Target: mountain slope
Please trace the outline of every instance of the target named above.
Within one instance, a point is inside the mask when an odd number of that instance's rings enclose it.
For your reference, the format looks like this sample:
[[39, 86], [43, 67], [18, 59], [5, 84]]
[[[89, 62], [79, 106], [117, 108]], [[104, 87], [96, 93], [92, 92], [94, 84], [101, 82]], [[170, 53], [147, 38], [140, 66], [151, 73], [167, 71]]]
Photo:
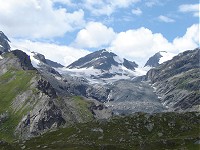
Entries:
[[[96, 118], [101, 117], [101, 112], [105, 110], [104, 114], [106, 115], [107, 113], [104, 106], [102, 110], [93, 110], [92, 106], [100, 105], [100, 103], [92, 99], [88, 99], [83, 97], [80, 97], [73, 95], [77, 92], [81, 93], [79, 87], [74, 92], [73, 84], [71, 85], [72, 91], [65, 89], [61, 86], [66, 82], [57, 80], [55, 75], [51, 73], [44, 71], [44, 72], [36, 69], [32, 66], [30, 58], [27, 54], [19, 50], [15, 50], [13, 51], [1, 54], [2, 58], [0, 61], [0, 103], [1, 101], [0, 110], [0, 139], [7, 141], [11, 141], [16, 138], [25, 139], [35, 136], [39, 135], [50, 130], [55, 129], [61, 126], [67, 126], [71, 125], [75, 123], [84, 122], [90, 121]], [[98, 112], [99, 116], [95, 116]]]
[[127, 80], [118, 80], [120, 81], [113, 82], [109, 87], [110, 91], [108, 97], [108, 102], [105, 103], [105, 105], [112, 108], [114, 114], [132, 114], [136, 112], [156, 113], [164, 111], [166, 111], [166, 109], [159, 100], [157, 95], [155, 94], [153, 89], [149, 84], [148, 82], [138, 82]]
[[200, 72], [200, 67], [199, 61], [200, 57], [200, 50], [198, 47], [197, 49], [183, 52], [173, 58], [173, 59], [166, 62], [153, 69], [151, 69], [147, 74], [145, 79], [150, 80], [154, 87], [158, 96], [160, 97], [161, 101], [165, 106], [169, 107], [171, 111], [178, 110], [176, 111], [197, 110], [199, 109], [200, 101], [200, 95], [199, 91], [200, 87], [200, 80], [199, 76]]

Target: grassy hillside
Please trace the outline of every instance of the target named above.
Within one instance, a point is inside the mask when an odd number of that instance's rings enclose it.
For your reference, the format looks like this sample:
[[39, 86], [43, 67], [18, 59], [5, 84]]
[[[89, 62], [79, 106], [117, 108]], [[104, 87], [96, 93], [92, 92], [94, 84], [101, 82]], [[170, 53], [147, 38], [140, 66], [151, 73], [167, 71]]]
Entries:
[[22, 148], [31, 149], [64, 149], [108, 149], [144, 149], [146, 150], [151, 149], [155, 150], [156, 149], [162, 150], [167, 149], [184, 149], [199, 150], [199, 145], [194, 143], [199, 141], [199, 128], [200, 118], [197, 113], [186, 113], [182, 114], [172, 113], [163, 113], [151, 115], [142, 113], [139, 113], [131, 116], [121, 117], [115, 117], [110, 120], [106, 121], [98, 121], [81, 124], [67, 128], [60, 129], [56, 131], [47, 133], [39, 137], [34, 138], [30, 140], [20, 144]]
[[76, 109], [78, 113], [79, 113], [81, 117], [85, 122], [92, 121], [94, 118], [92, 113], [89, 109], [89, 108], [91, 105], [92, 104], [88, 101], [83, 100], [83, 98], [79, 96], [74, 96], [72, 97], [74, 104], [75, 102]]
[[16, 97], [18, 95], [30, 88], [30, 81], [36, 74], [36, 72], [34, 71], [28, 71], [11, 69], [9, 71], [4, 74], [0, 76], [0, 114], [7, 114], [7, 116], [5, 120], [0, 123], [0, 139], [2, 139], [8, 141], [12, 141], [14, 137], [13, 132], [14, 134], [14, 130], [22, 117], [22, 116], [26, 114], [28, 110], [27, 109], [16, 111], [18, 112], [13, 112], [13, 110], [11, 106], [13, 101]]

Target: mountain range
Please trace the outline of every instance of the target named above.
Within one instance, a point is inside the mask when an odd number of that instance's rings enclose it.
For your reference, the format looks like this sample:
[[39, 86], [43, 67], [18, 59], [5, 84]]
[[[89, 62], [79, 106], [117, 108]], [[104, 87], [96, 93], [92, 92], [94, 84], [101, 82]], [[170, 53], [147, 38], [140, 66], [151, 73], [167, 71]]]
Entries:
[[79, 59], [68, 66], [64, 66], [51, 60], [46, 59], [44, 55], [38, 53], [25, 50], [11, 50], [9, 43], [9, 39], [0, 31], [0, 104], [0, 148], [5, 149], [62, 149], [67, 148], [97, 149], [101, 148], [110, 149], [148, 149], [158, 149], [161, 145], [167, 149], [189, 148], [188, 149], [198, 148], [199, 138], [198, 132], [200, 119], [199, 115], [200, 95], [199, 61], [200, 49], [198, 48], [181, 53], [169, 60], [162, 62], [165, 54], [171, 55], [161, 51], [150, 57], [145, 66], [152, 67], [147, 73], [140, 76], [138, 72], [141, 71], [136, 63], [120, 57], [113, 53], [104, 49], [89, 54]]

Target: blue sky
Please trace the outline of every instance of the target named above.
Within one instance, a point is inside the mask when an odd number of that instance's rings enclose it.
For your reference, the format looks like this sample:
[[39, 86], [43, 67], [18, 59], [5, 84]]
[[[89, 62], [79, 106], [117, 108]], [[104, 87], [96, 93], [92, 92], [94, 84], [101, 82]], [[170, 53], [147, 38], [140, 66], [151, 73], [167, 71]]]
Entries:
[[[184, 13], [178, 10], [180, 5], [187, 4], [197, 4], [197, 0], [168, 0], [164, 1], [152, 0], [147, 0], [145, 1], [140, 1], [137, 3], [133, 3], [130, 7], [124, 8], [119, 8], [115, 10], [112, 14], [108, 15], [95, 15], [89, 10], [85, 9], [85, 19], [88, 21], [92, 20], [93, 21], [101, 22], [105, 25], [113, 28], [117, 32], [125, 31], [131, 29], [136, 29], [141, 27], [145, 27], [149, 29], [155, 33], [161, 33], [171, 42], [175, 37], [184, 35], [187, 28], [195, 23], [199, 23], [199, 17], [191, 17], [192, 13]], [[66, 34], [67, 38], [59, 39], [61, 44], [66, 44], [66, 42], [70, 44], [71, 40], [67, 41], [65, 40], [68, 39], [74, 40], [73, 39], [77, 33], [75, 32]], [[61, 3], [57, 3], [55, 7], [62, 7], [66, 8], [70, 11], [74, 11], [77, 9], [82, 9], [81, 5], [77, 7], [70, 7]], [[169, 18], [175, 21], [169, 22], [163, 21], [158, 18], [161, 15]], [[139, 10], [139, 13], [137, 14], [132, 13], [133, 9]]]
[[0, 29], [11, 39], [13, 48], [26, 49], [39, 52], [43, 54], [48, 58], [66, 65], [83, 56], [93, 51], [105, 48], [121, 56], [137, 62], [142, 66], [150, 56], [159, 51], [167, 51], [170, 53], [176, 54], [188, 49], [193, 49], [199, 46], [199, 4], [197, 0], [110, 0], [41, 0], [0, 0]]

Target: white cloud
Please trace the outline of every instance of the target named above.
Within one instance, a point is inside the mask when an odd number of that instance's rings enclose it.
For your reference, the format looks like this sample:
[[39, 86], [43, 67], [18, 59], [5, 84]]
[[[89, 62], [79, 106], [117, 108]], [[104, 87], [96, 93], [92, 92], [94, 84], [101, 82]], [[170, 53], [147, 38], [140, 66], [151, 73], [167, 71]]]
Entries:
[[75, 6], [74, 5], [71, 0], [53, 0], [51, 1], [56, 2], [64, 4], [71, 6]]
[[179, 11], [181, 12], [188, 13], [186, 12], [191, 13], [192, 13], [194, 17], [200, 17], [200, 13], [199, 10], [200, 4], [184, 4], [179, 6]]
[[142, 1], [140, 0], [109, 0], [109, 1], [112, 5], [117, 7], [120, 8], [125, 8], [131, 6], [129, 5]]
[[139, 16], [140, 14], [141, 16], [142, 12], [140, 8], [135, 8], [137, 9], [132, 9], [132, 13]]
[[92, 0], [82, 0], [82, 3], [79, 3], [85, 7], [83, 8], [85, 8], [95, 15], [99, 16], [100, 15], [105, 15], [109, 16], [118, 8], [127, 8], [131, 6], [133, 4], [142, 1], [140, 0], [100, 0], [96, 1]]
[[80, 30], [78, 33], [74, 43], [73, 42], [73, 46], [87, 48], [95, 48], [108, 45], [114, 38], [115, 37], [115, 33], [112, 28], [109, 28], [102, 24], [103, 23], [97, 22], [90, 22], [86, 25], [85, 29]]
[[35, 0], [0, 0], [0, 28], [11, 37], [20, 37], [32, 39], [36, 38], [50, 38], [63, 35], [67, 32], [73, 31], [74, 29], [82, 27], [85, 23], [84, 18], [84, 14], [83, 10], [73, 11], [75, 12], [70, 13], [64, 8], [54, 8], [53, 5], [54, 3], [50, 0], [41, 0], [43, 1]]
[[[186, 50], [197, 48], [199, 44], [199, 24], [195, 24], [188, 28], [185, 34], [180, 37], [176, 37], [171, 43], [160, 33], [154, 33], [150, 30], [146, 28], [142, 27], [138, 29], [125, 31], [126, 32], [115, 33], [112, 28], [108, 28], [100, 23], [94, 22], [90, 22], [85, 29], [81, 30], [79, 35], [77, 37], [83, 35], [82, 39], [79, 37], [79, 46], [84, 47], [94, 47], [99, 48], [103, 44], [107, 44], [107, 49], [108, 49], [119, 55], [135, 62], [142, 66], [145, 64], [149, 57], [153, 55], [159, 51], [165, 51], [169, 52], [173, 54], [177, 54]], [[84, 56], [90, 53], [89, 51], [68, 46], [62, 46], [54, 44], [46, 43], [34, 42], [27, 40], [21, 40], [11, 39], [13, 45], [21, 49], [27, 49], [44, 54], [47, 58], [58, 62], [67, 66], [68, 65], [79, 58]], [[110, 39], [109, 34], [112, 35]]]
[[166, 16], [160, 15], [158, 18], [159, 20], [163, 22], [170, 23], [175, 22], [175, 20]]
[[195, 24], [188, 28], [187, 31], [184, 36], [175, 38], [173, 42], [169, 42], [161, 33], [154, 33], [150, 30], [146, 28], [143, 27], [135, 30], [129, 30], [125, 32], [120, 32], [112, 42], [109, 48], [111, 50], [117, 54], [121, 56], [137, 62], [139, 65], [143, 66], [150, 56], [154, 55], [156, 52], [161, 51], [166, 51], [175, 54], [177, 54], [186, 50], [191, 49], [198, 47], [199, 43], [199, 25]]
[[81, 49], [77, 49], [72, 47], [66, 46], [64, 46], [48, 43], [35, 42], [28, 40], [23, 40], [11, 39], [12, 43], [11, 44], [12, 49], [16, 49], [27, 50], [37, 52], [42, 54], [45, 55], [46, 58], [57, 62], [62, 64], [66, 66], [70, 64], [81, 57], [82, 57], [90, 53], [89, 51]]
[[127, 30], [129, 31], [119, 33], [116, 38], [111, 44], [111, 47], [109, 48], [121, 56], [135, 61], [141, 65], [142, 64], [143, 65], [148, 58], [152, 55], [161, 50], [167, 50], [172, 48], [172, 46], [162, 35], [162, 34], [157, 33], [153, 34], [152, 31], [146, 28], [143, 27], [135, 30]]
[[178, 52], [181, 52], [185, 50], [192, 49], [198, 47], [199, 43], [200, 45], [199, 40], [199, 25], [197, 24], [195, 24], [193, 25], [187, 29], [187, 30], [184, 36], [182, 37], [177, 37], [173, 40], [173, 44], [175, 48]]

